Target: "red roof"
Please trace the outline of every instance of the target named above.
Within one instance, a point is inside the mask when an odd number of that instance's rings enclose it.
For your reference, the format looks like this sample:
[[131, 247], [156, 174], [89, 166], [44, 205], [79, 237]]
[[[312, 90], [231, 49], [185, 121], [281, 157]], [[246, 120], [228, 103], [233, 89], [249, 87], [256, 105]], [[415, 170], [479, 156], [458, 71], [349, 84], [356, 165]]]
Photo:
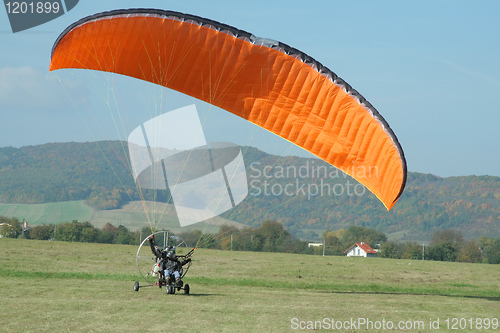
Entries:
[[363, 242], [359, 242], [361, 243], [356, 243], [354, 244], [343, 253], [346, 253], [352, 248], [356, 246], [360, 247], [362, 249], [367, 253], [371, 253], [375, 254], [378, 253], [374, 250], [367, 244]]

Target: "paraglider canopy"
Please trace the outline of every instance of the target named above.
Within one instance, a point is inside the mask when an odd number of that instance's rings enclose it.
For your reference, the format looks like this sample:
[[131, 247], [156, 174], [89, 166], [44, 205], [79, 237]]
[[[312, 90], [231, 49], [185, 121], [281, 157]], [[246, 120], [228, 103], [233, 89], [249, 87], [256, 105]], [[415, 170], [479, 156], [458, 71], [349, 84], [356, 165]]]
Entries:
[[380, 199], [387, 209], [391, 209], [402, 193], [406, 180], [406, 163], [403, 151], [395, 135], [385, 120], [368, 101], [333, 72], [305, 53], [280, 42], [257, 37], [245, 31], [205, 18], [176, 12], [153, 9], [127, 9], [101, 13], [84, 18], [68, 27], [57, 39], [52, 50], [50, 70], [69, 68], [91, 69], [122, 74], [164, 86], [207, 102], [243, 118], [299, 146], [350, 175], [364, 185]]

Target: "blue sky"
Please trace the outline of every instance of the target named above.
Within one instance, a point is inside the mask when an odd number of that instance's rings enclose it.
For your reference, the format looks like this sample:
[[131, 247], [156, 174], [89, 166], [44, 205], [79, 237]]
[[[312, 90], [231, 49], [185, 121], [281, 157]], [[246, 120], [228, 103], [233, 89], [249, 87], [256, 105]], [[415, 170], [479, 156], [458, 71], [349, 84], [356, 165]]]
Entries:
[[[35, 145], [50, 142], [87, 141], [106, 139], [126, 138], [128, 132], [146, 120], [145, 116], [137, 117], [133, 110], [150, 108], [171, 109], [185, 105], [181, 97], [165, 97], [163, 90], [125, 78], [71, 70], [49, 73], [50, 52], [55, 39], [68, 25], [85, 16], [112, 9], [141, 7], [173, 10], [210, 18], [250, 32], [257, 36], [276, 39], [303, 51], [322, 63], [341, 77], [368, 99], [386, 119], [396, 134], [405, 152], [409, 171], [431, 173], [442, 177], [468, 175], [500, 175], [500, 106], [497, 100], [500, 88], [500, 1], [493, 1], [335, 1], [259, 1], [245, 2], [206, 0], [194, 1], [97, 1], [81, 0], [75, 8], [57, 19], [23, 32], [12, 34], [4, 7], [0, 11], [0, 147]], [[253, 144], [271, 153], [299, 154], [299, 150], [254, 128], [248, 128], [238, 120], [215, 110], [207, 118], [208, 138], [242, 144]], [[118, 96], [118, 110], [106, 103]], [[121, 113], [117, 121], [115, 111]]]

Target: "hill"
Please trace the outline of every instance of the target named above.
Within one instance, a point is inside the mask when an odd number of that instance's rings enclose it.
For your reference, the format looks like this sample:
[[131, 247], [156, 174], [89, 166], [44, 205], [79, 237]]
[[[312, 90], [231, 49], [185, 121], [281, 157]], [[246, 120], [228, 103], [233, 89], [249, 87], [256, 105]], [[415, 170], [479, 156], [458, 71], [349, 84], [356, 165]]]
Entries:
[[[439, 177], [433, 175], [410, 172], [405, 190], [400, 200], [391, 211], [387, 212], [377, 198], [350, 177], [319, 160], [290, 156], [286, 157], [271, 155], [252, 147], [242, 147], [248, 178], [249, 194], [241, 204], [223, 214], [222, 218], [255, 227], [267, 219], [278, 220], [293, 234], [301, 238], [314, 239], [326, 229], [335, 230], [353, 225], [368, 226], [404, 240], [426, 240], [435, 229], [454, 228], [460, 230], [466, 238], [476, 238], [481, 236], [500, 237], [500, 177], [487, 176]], [[130, 168], [127, 144], [119, 141], [85, 143], [57, 143], [17, 148], [0, 148], [0, 203], [34, 204], [84, 200], [98, 212], [123, 210], [135, 201], [152, 201], [169, 203], [169, 191], [140, 191], [136, 188]]]

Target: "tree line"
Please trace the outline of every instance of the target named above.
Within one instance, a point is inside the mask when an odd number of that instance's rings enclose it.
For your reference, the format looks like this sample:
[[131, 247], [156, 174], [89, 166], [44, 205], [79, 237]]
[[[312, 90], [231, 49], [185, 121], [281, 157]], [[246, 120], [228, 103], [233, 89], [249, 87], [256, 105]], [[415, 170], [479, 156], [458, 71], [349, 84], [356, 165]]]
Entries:
[[80, 222], [75, 220], [68, 222], [57, 224], [45, 224], [32, 226], [28, 229], [24, 229], [22, 223], [16, 218], [8, 218], [0, 216], [0, 223], [3, 223], [0, 233], [5, 237], [14, 238], [21, 238], [39, 240], [49, 240], [73, 242], [101, 243], [138, 245], [140, 242], [141, 231], [131, 231], [121, 225], [116, 227], [108, 223], [101, 229], [94, 227], [90, 222]]
[[[206, 233], [196, 230], [177, 234], [190, 246], [216, 249], [276, 252], [310, 253], [307, 242], [296, 239], [278, 222], [266, 221], [259, 227], [254, 229], [248, 228], [243, 230], [224, 225], [220, 227], [219, 232], [214, 234]], [[151, 234], [151, 230], [147, 226], [138, 231], [131, 231], [121, 225], [117, 227], [107, 223], [102, 229], [94, 227], [91, 223], [75, 221], [56, 224], [50, 224], [36, 225], [24, 230], [21, 222], [16, 218], [0, 217], [1, 228], [0, 233], [3, 237], [74, 242], [101, 243], [139, 245], [145, 237]]]
[[[398, 242], [388, 241], [384, 233], [367, 227], [359, 226], [352, 226], [346, 229], [332, 230], [325, 231], [322, 236], [323, 241], [321, 246], [309, 246], [309, 242], [298, 239], [285, 229], [281, 223], [267, 219], [258, 228], [245, 228], [241, 229], [226, 225], [221, 226], [217, 233], [204, 233], [198, 230], [191, 231], [178, 234], [189, 246], [225, 250], [245, 251], [335, 255], [342, 256], [349, 247], [356, 243], [363, 242], [378, 250], [378, 256], [384, 258], [480, 263], [500, 264], [500, 239], [483, 237], [466, 241], [460, 231], [452, 229], [439, 230], [434, 232], [430, 244], [426, 246], [412, 242]], [[17, 218], [9, 218], [0, 216], [0, 233], [3, 237], [78, 242], [139, 245], [151, 232], [147, 226], [138, 231], [131, 231], [121, 225], [117, 227], [108, 223], [101, 229], [94, 227], [91, 223], [74, 221], [53, 225], [37, 225], [25, 230]]]
[[413, 242], [386, 242], [381, 245], [379, 255], [385, 258], [429, 260], [441, 261], [458, 262], [481, 263], [500, 264], [500, 238], [491, 238], [483, 236], [478, 239], [473, 239], [466, 241], [460, 231], [453, 229], [437, 230], [433, 234], [430, 244], [427, 246]]

